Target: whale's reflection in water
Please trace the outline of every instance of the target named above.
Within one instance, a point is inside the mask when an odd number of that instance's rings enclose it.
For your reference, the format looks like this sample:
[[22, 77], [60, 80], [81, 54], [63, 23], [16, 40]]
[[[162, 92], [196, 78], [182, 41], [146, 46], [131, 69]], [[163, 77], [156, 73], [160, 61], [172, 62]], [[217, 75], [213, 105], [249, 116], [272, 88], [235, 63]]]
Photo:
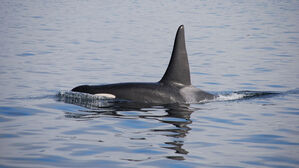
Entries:
[[[185, 160], [184, 155], [189, 154], [188, 150], [184, 148], [184, 139], [188, 133], [191, 129], [188, 125], [192, 123], [190, 117], [193, 111], [188, 105], [184, 104], [173, 104], [160, 106], [155, 106], [147, 104], [138, 104], [130, 102], [120, 102], [104, 100], [96, 100], [89, 101], [85, 99], [83, 101], [78, 99], [78, 97], [76, 98], [58, 99], [67, 103], [81, 106], [87, 108], [86, 110], [81, 110], [77, 112], [65, 112], [65, 117], [69, 118], [73, 118], [81, 120], [86, 120], [90, 119], [99, 118], [105, 116], [122, 119], [133, 119], [132, 123], [133, 122], [139, 119], [151, 120], [155, 120], [163, 124], [163, 128], [158, 126], [150, 130], [151, 134], [167, 137], [167, 141], [159, 142], [161, 149], [169, 149], [173, 150], [176, 155], [170, 156], [165, 156], [166, 158], [176, 160]], [[103, 102], [107, 106], [103, 108]], [[142, 138], [143, 140], [146, 138]]]

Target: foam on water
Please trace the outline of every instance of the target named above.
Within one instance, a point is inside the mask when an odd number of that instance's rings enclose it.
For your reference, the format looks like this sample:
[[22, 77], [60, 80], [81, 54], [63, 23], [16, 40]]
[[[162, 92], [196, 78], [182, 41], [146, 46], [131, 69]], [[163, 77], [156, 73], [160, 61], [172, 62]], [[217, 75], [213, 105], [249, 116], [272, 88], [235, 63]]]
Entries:
[[89, 108], [91, 108], [106, 107], [111, 106], [115, 99], [115, 97], [114, 97], [109, 94], [96, 94], [96, 95], [85, 93], [76, 92], [68, 91], [59, 91], [59, 93], [57, 95], [58, 100], [61, 101], [72, 104], [74, 104], [82, 106]]
[[225, 101], [238, 100], [243, 98], [247, 95], [246, 94], [238, 93], [232, 93], [230, 94], [221, 94], [217, 96], [215, 100], [218, 101]]
[[213, 100], [218, 101], [230, 101], [246, 99], [253, 98], [265, 97], [272, 96], [280, 94], [285, 94], [288, 92], [280, 92], [262, 91], [237, 91], [235, 92], [225, 93], [221, 93]]

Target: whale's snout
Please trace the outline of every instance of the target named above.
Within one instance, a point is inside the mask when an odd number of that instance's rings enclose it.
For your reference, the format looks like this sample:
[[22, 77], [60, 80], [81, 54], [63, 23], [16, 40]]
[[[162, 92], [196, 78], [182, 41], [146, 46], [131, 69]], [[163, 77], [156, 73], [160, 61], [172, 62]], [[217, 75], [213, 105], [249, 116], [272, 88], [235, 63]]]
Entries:
[[87, 85], [80, 85], [82, 86], [78, 86], [72, 89], [71, 91], [76, 92], [82, 92], [86, 93], [89, 89], [89, 86]]

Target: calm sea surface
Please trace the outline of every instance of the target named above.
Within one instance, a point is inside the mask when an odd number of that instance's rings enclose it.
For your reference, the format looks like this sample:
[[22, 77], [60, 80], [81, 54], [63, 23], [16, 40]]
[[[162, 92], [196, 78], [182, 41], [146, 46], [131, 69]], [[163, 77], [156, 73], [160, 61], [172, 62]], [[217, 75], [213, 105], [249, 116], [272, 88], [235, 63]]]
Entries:
[[[175, 1], [19, 1], [3, 0], [0, 5], [0, 167], [149, 167], [193, 167], [282, 167], [286, 168], [299, 167], [299, 1]], [[221, 99], [205, 103], [179, 106], [127, 107], [96, 108], [58, 100], [57, 94], [63, 90], [67, 91], [78, 85], [85, 84], [102, 84], [122, 82], [147, 82], [158, 81], [166, 69], [170, 56], [177, 27], [181, 24], [185, 24], [186, 41], [193, 85], [212, 93], [220, 95]], [[242, 93], [247, 90], [259, 93], [270, 92], [275, 94], [242, 98]]]

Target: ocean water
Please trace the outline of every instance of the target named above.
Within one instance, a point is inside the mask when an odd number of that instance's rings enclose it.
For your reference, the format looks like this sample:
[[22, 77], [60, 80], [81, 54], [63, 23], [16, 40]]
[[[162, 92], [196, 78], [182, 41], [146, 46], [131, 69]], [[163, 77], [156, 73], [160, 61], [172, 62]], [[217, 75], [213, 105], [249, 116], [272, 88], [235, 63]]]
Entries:
[[[0, 167], [162, 167], [221, 167], [225, 168], [254, 167], [292, 168], [299, 167], [299, 20], [299, 1], [242, 1], [238, 0], [224, 1], [63, 1], [15, 1], [3, 0], [0, 6]], [[216, 100], [191, 105], [135, 106], [122, 107], [110, 105], [110, 101], [95, 98], [76, 101], [69, 92], [73, 87], [83, 84], [103, 84], [123, 82], [151, 82], [159, 80], [166, 69], [170, 56], [177, 27], [183, 23], [185, 27], [185, 35], [193, 85], [220, 96]]]

